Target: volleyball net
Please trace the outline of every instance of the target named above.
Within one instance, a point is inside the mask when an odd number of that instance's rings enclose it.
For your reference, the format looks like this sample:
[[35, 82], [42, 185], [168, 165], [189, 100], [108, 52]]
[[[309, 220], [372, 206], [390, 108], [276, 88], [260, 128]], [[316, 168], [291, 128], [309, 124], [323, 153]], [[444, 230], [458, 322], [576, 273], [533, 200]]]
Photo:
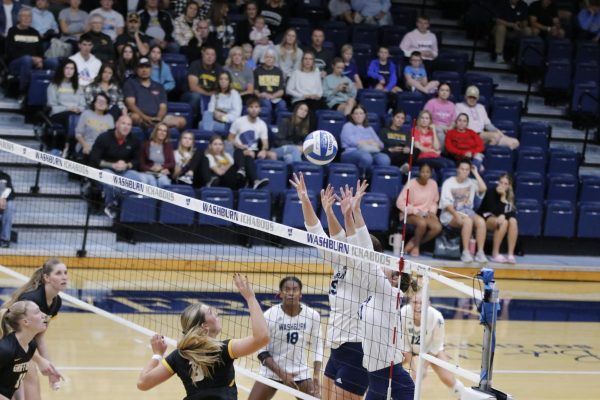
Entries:
[[[264, 310], [282, 303], [278, 295], [281, 279], [296, 275], [302, 282], [302, 302], [320, 314], [320, 321], [308, 321], [321, 327], [321, 336], [314, 331], [301, 336], [304, 326], [287, 324], [282, 319], [272, 322], [273, 331], [282, 330], [279, 343], [302, 344], [296, 351], [302, 353], [310, 367], [323, 356], [322, 372], [330, 352], [326, 331], [330, 310], [328, 301], [333, 267], [325, 260], [334, 257], [347, 266], [370, 264], [409, 274], [422, 287], [418, 294], [423, 304], [432, 304], [446, 319], [445, 359], [430, 354], [415, 358], [407, 369], [417, 369], [415, 399], [430, 398], [421, 388], [422, 368], [425, 360], [454, 374], [468, 386], [477, 386], [483, 377], [480, 371], [483, 328], [479, 325], [477, 307], [484, 297], [479, 278], [460, 275], [308, 232], [299, 224], [292, 226], [281, 223], [282, 208], [289, 206], [302, 222], [301, 209], [297, 199], [288, 205], [274, 199], [270, 192], [258, 191], [243, 200], [248, 208], [241, 207], [242, 193], [234, 196], [226, 191], [195, 192], [189, 187], [177, 185], [162, 189], [144, 184], [15, 143], [0, 139], [0, 149], [7, 166], [2, 168], [11, 175], [16, 194], [15, 230], [19, 231], [19, 244], [3, 255], [1, 272], [13, 279], [13, 285], [26, 279], [46, 258], [61, 258], [69, 268], [70, 288], [61, 296], [72, 308], [95, 313], [148, 336], [157, 331], [165, 336], [172, 347], [180, 336], [179, 314], [190, 304], [200, 301], [217, 310], [223, 322], [222, 338], [238, 338], [251, 334], [250, 323], [244, 301], [233, 285], [232, 273], [239, 272], [247, 275]], [[107, 184], [122, 192], [121, 215], [112, 223], [102, 212], [102, 200], [80, 194], [81, 187]], [[237, 373], [275, 388], [290, 395], [307, 400], [315, 398], [266, 377], [256, 356], [236, 360]], [[417, 333], [389, 339], [408, 353], [414, 352], [415, 344], [426, 343], [426, 328]], [[415, 316], [408, 314], [394, 326], [394, 333], [402, 332]], [[364, 300], [356, 294], [350, 306], [357, 309]], [[30, 185], [40, 188], [36, 195], [28, 194]], [[324, 341], [324, 354], [314, 343]], [[398, 310], [407, 304], [406, 298], [397, 304]], [[5, 300], [11, 289], [1, 292]], [[298, 354], [287, 354], [296, 361]], [[363, 282], [377, 277], [365, 276]], [[427, 306], [421, 316], [426, 320]]]

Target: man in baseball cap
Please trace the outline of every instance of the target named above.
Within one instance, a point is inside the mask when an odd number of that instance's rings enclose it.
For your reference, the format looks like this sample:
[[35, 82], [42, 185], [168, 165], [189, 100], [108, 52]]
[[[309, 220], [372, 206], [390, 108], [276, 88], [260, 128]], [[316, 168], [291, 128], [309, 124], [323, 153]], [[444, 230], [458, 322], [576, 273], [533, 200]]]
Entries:
[[134, 12], [130, 12], [127, 16], [126, 30], [118, 36], [115, 42], [115, 45], [119, 54], [120, 54], [124, 45], [128, 44], [138, 51], [141, 56], [145, 56], [148, 55], [152, 38], [146, 35], [140, 31], [140, 16]]

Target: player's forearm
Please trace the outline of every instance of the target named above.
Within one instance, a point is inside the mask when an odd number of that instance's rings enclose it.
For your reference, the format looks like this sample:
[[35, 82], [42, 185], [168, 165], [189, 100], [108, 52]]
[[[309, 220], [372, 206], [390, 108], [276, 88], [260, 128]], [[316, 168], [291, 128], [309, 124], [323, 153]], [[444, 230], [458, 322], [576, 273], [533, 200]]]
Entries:
[[316, 376], [320, 376], [321, 371], [322, 363], [321, 361], [314, 361], [313, 368], [313, 375]]
[[36, 339], [37, 345], [37, 349], [40, 356], [47, 360], [49, 360], [48, 348], [43, 334], [39, 334]]

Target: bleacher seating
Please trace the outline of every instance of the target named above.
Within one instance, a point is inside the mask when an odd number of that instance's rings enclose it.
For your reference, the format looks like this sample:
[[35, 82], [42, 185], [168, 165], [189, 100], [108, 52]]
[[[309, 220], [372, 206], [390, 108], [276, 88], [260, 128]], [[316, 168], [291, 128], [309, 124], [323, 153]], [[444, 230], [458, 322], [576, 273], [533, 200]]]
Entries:
[[578, 175], [579, 162], [579, 158], [577, 153], [573, 151], [565, 149], [559, 148], [551, 148], [549, 154], [548, 169], [548, 173], [561, 173], [570, 174], [576, 176]]
[[600, 226], [600, 202], [581, 202], [579, 209], [579, 215], [577, 227], [577, 237], [582, 238], [600, 239], [600, 229], [597, 228]]
[[278, 160], [256, 160], [257, 175], [259, 179], [269, 178], [269, 183], [266, 187], [270, 192], [277, 195], [282, 193], [287, 189], [288, 177], [288, 170], [285, 162]]
[[503, 170], [512, 173], [513, 169], [513, 153], [509, 148], [501, 146], [491, 146], [491, 145], [486, 148], [484, 161], [483, 164], [486, 169], [499, 170]]
[[534, 199], [518, 198], [517, 196], [516, 207], [518, 211], [517, 218], [519, 229], [519, 234], [523, 236], [539, 237], [542, 233], [543, 209], [538, 201]]
[[[191, 210], [183, 208], [173, 204], [165, 202], [160, 202], [159, 219], [159, 223], [177, 225], [192, 225], [194, 222], [194, 216], [195, 212]], [[193, 198], [195, 197], [194, 189], [188, 185], [177, 184], [166, 186], [164, 189]]]
[[516, 174], [515, 193], [517, 199], [534, 199], [540, 204], [542, 204], [544, 200], [545, 190], [545, 180], [543, 175], [537, 172], [520, 172]]
[[357, 97], [357, 101], [364, 107], [367, 112], [371, 112], [376, 114], [380, 116], [387, 114], [387, 94], [382, 91], [374, 89], [363, 89], [358, 91]]
[[546, 200], [550, 201], [555, 200], [564, 200], [569, 201], [573, 204], [576, 204], [578, 191], [578, 180], [576, 176], [569, 174], [549, 174], [547, 181], [547, 191]]
[[297, 173], [302, 172], [305, 182], [307, 189], [317, 194], [323, 187], [324, 175], [324, 171], [322, 166], [316, 165], [309, 162], [296, 162], [292, 164], [292, 172]]
[[402, 177], [400, 171], [397, 167], [389, 166], [374, 166], [372, 170], [370, 189], [371, 192], [387, 194], [391, 201], [395, 201], [397, 197], [402, 189]]
[[271, 197], [269, 191], [260, 189], [258, 190], [247, 188], [243, 188], [238, 191], [238, 201], [237, 210], [241, 212], [265, 219], [270, 220], [271, 218]]
[[572, 238], [575, 234], [575, 207], [571, 202], [562, 200], [552, 200], [547, 202], [544, 224], [544, 237], [555, 237]]
[[522, 122], [520, 126], [520, 140], [521, 146], [536, 146], [541, 148], [545, 150], [548, 148], [549, 142], [551, 135], [551, 126], [545, 123], [539, 122]]
[[350, 187], [355, 187], [358, 177], [358, 169], [355, 164], [343, 163], [333, 163], [328, 166], [328, 173], [327, 184], [331, 184], [335, 191], [336, 190], [347, 185]]
[[148, 197], [135, 193], [127, 192], [122, 198], [120, 213], [120, 217], [119, 219], [121, 223], [129, 223], [150, 224], [156, 222], [156, 216], [157, 200], [153, 198]]
[[546, 151], [540, 147], [534, 146], [521, 146], [519, 149], [517, 159], [517, 171], [522, 172], [537, 172], [545, 176], [546, 170]]
[[384, 193], [375, 193], [371, 192], [364, 195], [361, 204], [361, 209], [367, 228], [371, 231], [388, 231], [390, 220], [389, 216], [390, 214], [390, 198]]
[[374, 25], [368, 24], [353, 24], [351, 28], [351, 33], [352, 41], [355, 45], [357, 43], [366, 44], [370, 46], [374, 49], [378, 47], [379, 37], [378, 27]]
[[[297, 228], [305, 228], [303, 213], [302, 215], [302, 206], [295, 189], [290, 189], [285, 192], [282, 220], [282, 224]], [[309, 191], [308, 195], [315, 210], [317, 213], [317, 203], [315, 194]]]
[[580, 188], [579, 201], [584, 202], [600, 202], [600, 176], [587, 175], [583, 175], [581, 178]]

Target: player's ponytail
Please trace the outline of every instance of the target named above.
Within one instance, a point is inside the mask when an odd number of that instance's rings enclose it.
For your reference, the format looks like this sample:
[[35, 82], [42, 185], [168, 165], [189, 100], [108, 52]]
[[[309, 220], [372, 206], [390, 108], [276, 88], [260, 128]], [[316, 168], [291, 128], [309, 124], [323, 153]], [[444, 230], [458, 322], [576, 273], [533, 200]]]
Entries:
[[203, 304], [199, 303], [188, 306], [183, 312], [181, 316], [181, 324], [183, 332], [183, 337], [178, 343], [177, 347], [181, 356], [191, 362], [192, 374], [192, 382], [198, 376], [211, 377], [214, 368], [218, 362], [222, 362], [219, 355], [223, 345], [223, 343], [209, 336], [207, 329], [202, 326], [205, 320], [204, 312], [202, 310]]
[[29, 305], [33, 302], [27, 301], [18, 301], [13, 304], [5, 308], [0, 309], [0, 338], [4, 337], [8, 335], [14, 331], [19, 331], [19, 323], [25, 316], [27, 312]]
[[28, 282], [13, 292], [10, 299], [5, 303], [7, 307], [17, 302], [20, 297], [23, 293], [26, 293], [37, 289], [39, 286], [44, 285], [44, 275], [50, 275], [53, 271], [56, 265], [64, 264], [59, 259], [55, 258], [50, 258], [40, 267], [34, 271]]

